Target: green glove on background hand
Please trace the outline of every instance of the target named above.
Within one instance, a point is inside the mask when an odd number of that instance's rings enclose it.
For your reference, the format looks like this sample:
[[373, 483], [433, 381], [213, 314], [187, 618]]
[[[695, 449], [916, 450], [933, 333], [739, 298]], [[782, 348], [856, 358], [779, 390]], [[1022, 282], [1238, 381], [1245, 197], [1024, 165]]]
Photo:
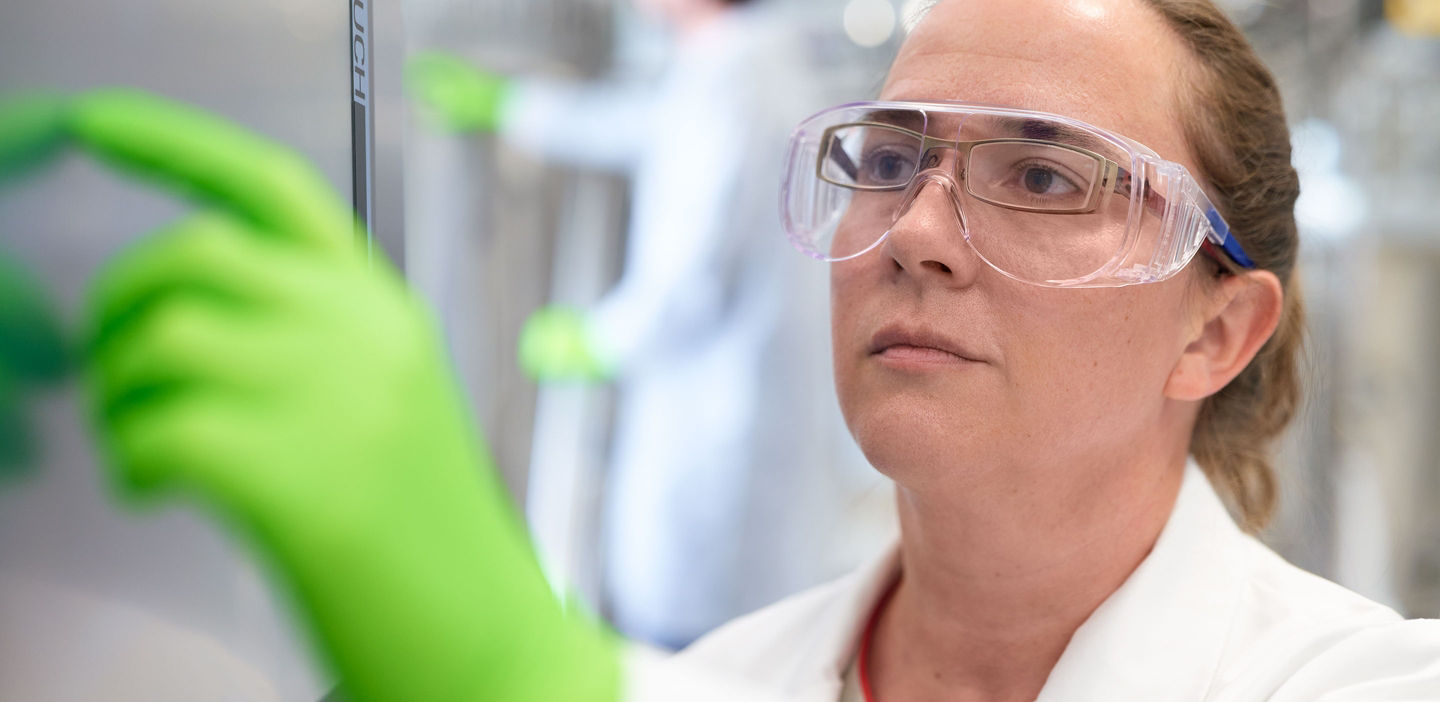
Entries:
[[[0, 255], [0, 478], [18, 472], [34, 458], [34, 441], [24, 407], [28, 392], [37, 385], [57, 383], [69, 370], [69, 355], [57, 316], [42, 288], [29, 271], [7, 257]], [[49, 157], [61, 142], [65, 105], [60, 99], [42, 96], [0, 98], [0, 185]]]
[[6, 257], [0, 255], [0, 478], [21, 473], [36, 457], [35, 441], [25, 405], [32, 390], [38, 386], [55, 384], [66, 376], [69, 366], [69, 354], [53, 307], [30, 272]]
[[354, 702], [445, 702], [473, 700], [610, 702], [619, 696], [619, 643], [594, 622], [563, 614], [543, 576], [460, 395], [430, 314], [385, 260], [368, 263], [349, 209], [308, 163], [288, 150], [195, 109], [133, 92], [108, 91], [77, 98], [70, 125], [75, 141], [122, 169], [204, 197], [209, 208], [148, 238], [113, 262], [94, 285], [87, 361], [98, 427], [118, 483], [131, 493], [183, 492], [208, 503], [249, 537], [292, 590], [305, 618]]
[[56, 96], [37, 94], [0, 96], [0, 184], [46, 160], [56, 153], [63, 141], [67, 102]]
[[404, 76], [406, 91], [444, 128], [454, 131], [478, 131], [493, 132], [501, 127], [504, 103], [510, 88], [510, 81], [502, 76], [480, 69], [453, 55], [440, 52], [419, 53], [406, 61]]
[[596, 382], [608, 380], [613, 376], [612, 364], [606, 361], [583, 313], [562, 306], [548, 306], [538, 310], [529, 317], [521, 331], [518, 344], [518, 358], [524, 372], [533, 379], [544, 381], [583, 381]]

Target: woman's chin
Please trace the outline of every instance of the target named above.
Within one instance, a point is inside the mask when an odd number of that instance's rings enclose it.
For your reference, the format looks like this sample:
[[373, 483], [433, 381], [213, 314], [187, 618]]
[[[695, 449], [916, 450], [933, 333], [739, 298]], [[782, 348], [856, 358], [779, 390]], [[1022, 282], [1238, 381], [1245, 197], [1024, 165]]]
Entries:
[[877, 408], [846, 415], [852, 433], [870, 464], [883, 474], [903, 486], [914, 488], [939, 479], [952, 479], [993, 461], [993, 442], [987, 441], [986, 423], [983, 419], [961, 417], [956, 413], [924, 410], [912, 404], [890, 408]]

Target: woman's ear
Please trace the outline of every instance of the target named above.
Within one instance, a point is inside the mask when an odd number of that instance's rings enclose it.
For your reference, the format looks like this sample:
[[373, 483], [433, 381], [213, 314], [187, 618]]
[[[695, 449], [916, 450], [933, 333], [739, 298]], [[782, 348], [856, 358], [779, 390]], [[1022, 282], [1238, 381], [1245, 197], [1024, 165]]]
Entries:
[[1283, 307], [1283, 292], [1278, 278], [1270, 271], [1258, 270], [1223, 277], [1208, 294], [1208, 299], [1198, 305], [1202, 316], [1165, 386], [1165, 395], [1171, 399], [1193, 401], [1202, 400], [1220, 390], [1244, 369], [1276, 329]]

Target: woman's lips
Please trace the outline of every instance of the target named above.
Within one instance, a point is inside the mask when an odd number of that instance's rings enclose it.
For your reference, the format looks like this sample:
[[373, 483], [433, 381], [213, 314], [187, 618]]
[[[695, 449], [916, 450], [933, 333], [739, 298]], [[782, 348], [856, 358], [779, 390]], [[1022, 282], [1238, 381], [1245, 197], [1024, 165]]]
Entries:
[[967, 364], [984, 362], [959, 341], [930, 330], [906, 327], [902, 325], [891, 325], [882, 329], [872, 337], [869, 354], [891, 365], [910, 366], [922, 366]]
[[955, 354], [935, 348], [901, 345], [894, 345], [887, 348], [874, 355], [888, 362], [908, 365], [913, 364], [929, 365], [938, 364], [973, 363], [969, 360]]

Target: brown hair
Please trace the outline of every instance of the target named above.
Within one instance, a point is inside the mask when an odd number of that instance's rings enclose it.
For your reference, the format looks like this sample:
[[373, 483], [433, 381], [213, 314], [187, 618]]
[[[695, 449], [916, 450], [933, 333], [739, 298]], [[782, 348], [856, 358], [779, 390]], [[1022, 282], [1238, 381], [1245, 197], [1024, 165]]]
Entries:
[[1257, 268], [1272, 271], [1281, 281], [1285, 301], [1278, 328], [1243, 372], [1203, 403], [1189, 449], [1221, 494], [1238, 513], [1242, 527], [1253, 533], [1267, 525], [1277, 505], [1277, 481], [1268, 448], [1294, 416], [1301, 395], [1300, 362], [1304, 333], [1304, 307], [1294, 272], [1299, 242], [1293, 207], [1299, 192], [1299, 179], [1291, 163], [1290, 137], [1277, 84], [1242, 33], [1211, 0], [1145, 0], [1188, 47], [1194, 60], [1178, 96], [1184, 131], [1203, 182], [1207, 183], [1214, 202]]

